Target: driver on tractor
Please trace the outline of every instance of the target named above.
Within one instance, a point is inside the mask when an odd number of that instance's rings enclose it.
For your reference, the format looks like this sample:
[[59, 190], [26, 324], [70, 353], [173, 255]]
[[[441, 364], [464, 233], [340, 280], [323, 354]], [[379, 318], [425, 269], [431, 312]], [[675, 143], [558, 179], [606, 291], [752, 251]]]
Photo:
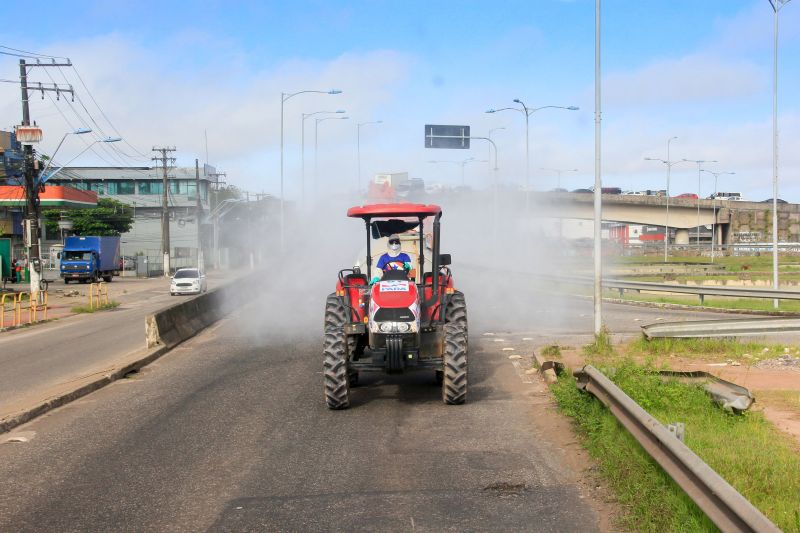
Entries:
[[404, 270], [407, 274], [412, 268], [411, 259], [408, 254], [401, 251], [401, 244], [399, 235], [393, 234], [388, 237], [388, 251], [381, 255], [376, 265], [370, 284], [374, 284], [382, 278], [385, 271], [397, 271]]

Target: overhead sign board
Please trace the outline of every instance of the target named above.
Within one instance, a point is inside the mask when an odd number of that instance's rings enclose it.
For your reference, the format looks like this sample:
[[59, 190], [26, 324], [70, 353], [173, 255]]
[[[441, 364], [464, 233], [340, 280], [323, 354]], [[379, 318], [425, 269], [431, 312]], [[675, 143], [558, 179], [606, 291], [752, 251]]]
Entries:
[[450, 125], [425, 125], [425, 148], [431, 148], [454, 149], [470, 149], [470, 126]]

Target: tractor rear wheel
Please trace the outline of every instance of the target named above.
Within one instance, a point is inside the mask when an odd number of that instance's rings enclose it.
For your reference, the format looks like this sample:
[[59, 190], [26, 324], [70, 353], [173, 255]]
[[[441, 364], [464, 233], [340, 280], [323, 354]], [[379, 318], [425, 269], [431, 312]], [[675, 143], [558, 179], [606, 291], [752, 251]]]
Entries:
[[444, 403], [453, 405], [462, 404], [466, 401], [467, 389], [467, 334], [463, 327], [454, 323], [445, 323], [444, 328], [443, 378], [442, 385], [442, 395]]
[[464, 294], [460, 291], [454, 291], [447, 306], [445, 313], [445, 323], [452, 323], [462, 326], [468, 339], [468, 331], [467, 308]]
[[338, 296], [332, 294], [327, 297], [324, 322], [324, 336], [323, 355], [325, 396], [328, 409], [344, 409], [350, 406], [350, 379], [348, 373], [347, 363], [348, 357], [347, 340], [344, 330], [346, 319], [346, 310], [342, 301]]

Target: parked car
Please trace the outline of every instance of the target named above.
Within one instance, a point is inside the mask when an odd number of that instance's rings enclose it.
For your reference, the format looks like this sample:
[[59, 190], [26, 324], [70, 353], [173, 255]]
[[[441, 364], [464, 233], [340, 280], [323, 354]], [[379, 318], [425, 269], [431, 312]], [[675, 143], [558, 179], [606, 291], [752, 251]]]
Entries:
[[207, 287], [206, 276], [198, 268], [184, 268], [176, 271], [172, 277], [170, 287], [170, 294], [174, 296], [180, 294], [199, 294], [207, 291]]
[[677, 194], [676, 198], [693, 199], [699, 199], [698, 195], [694, 193], [683, 193], [678, 195]]
[[586, 189], [585, 188], [581, 189], [576, 189], [571, 192], [573, 193], [592, 193], [594, 192], [590, 189]]
[[[777, 203], [782, 204], [787, 204], [788, 202], [782, 199], [778, 198], [776, 201]], [[770, 198], [768, 199], [764, 200], [760, 203], [772, 203], [774, 199]]]

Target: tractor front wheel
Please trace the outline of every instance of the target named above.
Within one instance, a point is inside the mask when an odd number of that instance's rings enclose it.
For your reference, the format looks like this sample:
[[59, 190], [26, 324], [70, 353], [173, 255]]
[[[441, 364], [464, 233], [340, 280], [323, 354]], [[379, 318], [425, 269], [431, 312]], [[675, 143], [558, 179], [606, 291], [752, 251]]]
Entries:
[[344, 409], [350, 406], [350, 379], [348, 373], [347, 362], [348, 356], [347, 341], [344, 329], [346, 318], [346, 310], [342, 301], [338, 296], [332, 294], [327, 297], [324, 324], [324, 338], [323, 355], [325, 396], [328, 409]]
[[444, 403], [452, 405], [462, 404], [466, 401], [467, 389], [467, 334], [463, 327], [455, 323], [445, 323], [444, 328], [444, 343], [443, 366], [442, 395]]

